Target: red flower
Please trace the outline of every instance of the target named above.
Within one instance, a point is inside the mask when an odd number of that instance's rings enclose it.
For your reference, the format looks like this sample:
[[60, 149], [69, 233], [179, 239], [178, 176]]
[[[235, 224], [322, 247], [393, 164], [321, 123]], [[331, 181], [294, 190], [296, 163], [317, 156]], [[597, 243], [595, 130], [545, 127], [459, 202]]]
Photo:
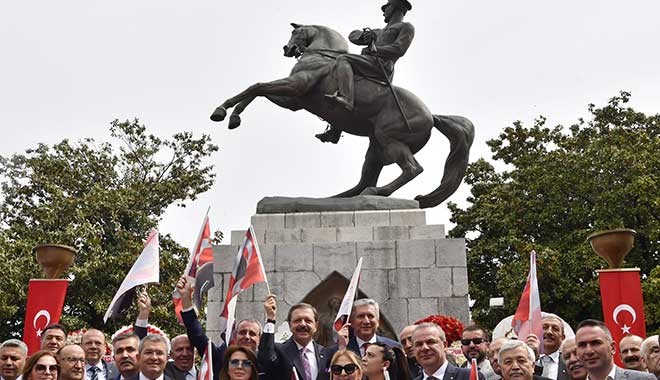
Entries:
[[418, 324], [426, 322], [431, 322], [436, 324], [442, 328], [445, 333], [447, 341], [447, 346], [451, 345], [453, 342], [461, 339], [462, 334], [464, 327], [463, 323], [459, 320], [453, 317], [441, 315], [431, 315], [414, 323]]

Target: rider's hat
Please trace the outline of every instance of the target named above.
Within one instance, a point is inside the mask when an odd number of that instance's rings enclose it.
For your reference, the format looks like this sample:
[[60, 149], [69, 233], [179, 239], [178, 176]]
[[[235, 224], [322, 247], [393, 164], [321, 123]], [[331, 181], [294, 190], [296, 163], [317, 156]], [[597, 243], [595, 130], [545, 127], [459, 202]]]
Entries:
[[405, 8], [405, 10], [410, 11], [412, 8], [412, 6], [408, 0], [389, 0], [386, 4], [381, 7], [382, 11], [385, 11], [385, 9], [388, 5], [392, 4]]

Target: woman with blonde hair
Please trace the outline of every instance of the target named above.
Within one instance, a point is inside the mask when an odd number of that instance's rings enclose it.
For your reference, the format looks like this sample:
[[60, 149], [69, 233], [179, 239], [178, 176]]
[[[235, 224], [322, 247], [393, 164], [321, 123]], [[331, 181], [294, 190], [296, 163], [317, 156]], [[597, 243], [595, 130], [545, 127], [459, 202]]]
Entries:
[[332, 376], [332, 380], [361, 380], [363, 373], [359, 357], [353, 352], [345, 349], [336, 352], [331, 359], [330, 370]]
[[59, 366], [55, 354], [47, 350], [42, 350], [31, 355], [24, 366], [22, 380], [58, 380]]

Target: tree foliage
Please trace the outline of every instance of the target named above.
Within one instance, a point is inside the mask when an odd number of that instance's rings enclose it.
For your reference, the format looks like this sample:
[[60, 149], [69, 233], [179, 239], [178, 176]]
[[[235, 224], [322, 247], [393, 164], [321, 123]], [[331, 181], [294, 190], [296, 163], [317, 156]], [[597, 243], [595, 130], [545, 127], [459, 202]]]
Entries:
[[[79, 251], [67, 275], [72, 279], [68, 289], [62, 321], [67, 326], [74, 329], [96, 327], [110, 333], [121, 325], [130, 324], [131, 320], [103, 323], [102, 318], [119, 285], [141, 251], [149, 230], [158, 224], [167, 207], [173, 204], [184, 206], [184, 202], [209, 189], [214, 181], [213, 166], [204, 162], [217, 148], [206, 135], [196, 139], [190, 132], [178, 133], [168, 139], [162, 139], [148, 133], [138, 120], [122, 122], [115, 120], [110, 127], [111, 136], [118, 142], [117, 146], [88, 138], [74, 143], [66, 139], [52, 146], [42, 144], [21, 154], [0, 158], [0, 189], [3, 202], [0, 206], [0, 272], [3, 278], [0, 295], [0, 336], [20, 335], [22, 331], [28, 279], [43, 277], [32, 252], [34, 246], [45, 243], [63, 244], [75, 247]], [[161, 328], [173, 328], [176, 324], [171, 309], [171, 291], [176, 279], [184, 268], [189, 253], [168, 235], [161, 235], [160, 278], [161, 286], [149, 288], [154, 308], [151, 320]]]
[[[473, 310], [473, 318], [486, 326], [494, 327], [501, 318], [514, 313], [524, 286], [529, 266], [529, 254], [532, 249], [537, 250], [537, 271], [543, 311], [556, 312], [572, 324], [588, 317], [602, 318], [599, 290], [596, 269], [605, 268], [605, 262], [593, 253], [585, 238], [593, 232], [616, 228], [631, 228], [637, 231], [635, 246], [623, 265], [640, 268], [645, 279], [658, 264], [660, 257], [660, 154], [660, 115], [648, 116], [627, 106], [631, 94], [622, 92], [601, 109], [589, 104], [590, 121], [581, 120], [567, 129], [561, 126], [547, 127], [545, 118], [541, 117], [530, 128], [517, 121], [488, 143], [495, 161], [506, 169], [498, 172], [487, 160], [481, 159], [470, 165], [465, 180], [471, 187], [470, 205], [463, 209], [454, 204], [449, 205], [456, 227], [449, 233], [455, 237], [466, 236], [468, 243], [468, 263], [471, 298], [476, 300]], [[645, 291], [647, 320], [650, 330], [660, 328], [660, 311], [647, 300], [660, 298], [660, 285], [655, 285], [654, 295]], [[504, 308], [496, 310], [488, 308], [489, 297], [504, 296]], [[660, 271], [653, 274], [660, 282]]]

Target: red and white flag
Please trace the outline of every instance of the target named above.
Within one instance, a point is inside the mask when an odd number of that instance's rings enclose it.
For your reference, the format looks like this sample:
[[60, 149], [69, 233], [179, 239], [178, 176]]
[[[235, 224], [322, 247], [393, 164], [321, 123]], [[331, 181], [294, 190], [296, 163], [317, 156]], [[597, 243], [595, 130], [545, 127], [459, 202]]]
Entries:
[[478, 380], [478, 367], [476, 358], [472, 358], [471, 360], [470, 369], [470, 376], [469, 380]]
[[[203, 296], [210, 288], [214, 287], [213, 268], [213, 252], [211, 242], [211, 232], [208, 214], [204, 218], [202, 226], [194, 247], [190, 252], [190, 257], [183, 276], [186, 276], [194, 287], [193, 302], [197, 309], [201, 309]], [[175, 310], [175, 314], [180, 324], [183, 325], [183, 321], [181, 317], [182, 303], [178, 290], [175, 288], [172, 295]]]
[[265, 270], [253, 228], [250, 226], [246, 233], [245, 239], [239, 248], [236, 255], [227, 293], [223, 310], [220, 316], [221, 320], [221, 328], [223, 323], [226, 324], [226, 339], [230, 342], [232, 325], [235, 310], [230, 310], [230, 304], [242, 292], [257, 283], [263, 282], [267, 282]]
[[24, 325], [23, 341], [28, 345], [28, 356], [40, 350], [40, 346], [41, 335], [46, 326], [51, 324], [58, 323], [60, 318], [65, 298], [69, 280], [59, 279], [50, 280], [30, 279], [28, 289], [27, 304]]
[[[542, 316], [536, 269], [536, 252], [532, 251], [530, 255], [530, 269], [525, 287], [512, 321], [512, 326], [518, 337], [524, 340], [528, 335], [533, 333], [541, 340], [543, 335], [542, 320]], [[540, 350], [544, 349], [541, 344]]]
[[143, 250], [129, 271], [112, 300], [104, 316], [104, 324], [110, 318], [116, 318], [122, 316], [132, 303], [133, 297], [137, 286], [149, 283], [159, 283], [159, 239], [158, 230], [152, 229], [147, 239]]
[[333, 324], [334, 331], [339, 331], [349, 319], [355, 297], [359, 284], [360, 275], [362, 262], [362, 257], [360, 257], [353, 275], [343, 299], [337, 315]]
[[618, 366], [623, 366], [620, 360], [619, 343], [623, 336], [631, 334], [646, 338], [646, 332], [644, 306], [639, 270], [638, 268], [624, 268], [626, 269], [598, 270], [600, 290], [604, 321], [610, 331], [615, 342], [616, 353], [614, 356]]
[[291, 380], [300, 380], [296, 369], [294, 365], [292, 368], [292, 373]]
[[203, 355], [201, 361], [201, 365], [198, 380], [213, 380], [213, 373], [212, 344], [211, 340], [209, 340], [205, 351]]

